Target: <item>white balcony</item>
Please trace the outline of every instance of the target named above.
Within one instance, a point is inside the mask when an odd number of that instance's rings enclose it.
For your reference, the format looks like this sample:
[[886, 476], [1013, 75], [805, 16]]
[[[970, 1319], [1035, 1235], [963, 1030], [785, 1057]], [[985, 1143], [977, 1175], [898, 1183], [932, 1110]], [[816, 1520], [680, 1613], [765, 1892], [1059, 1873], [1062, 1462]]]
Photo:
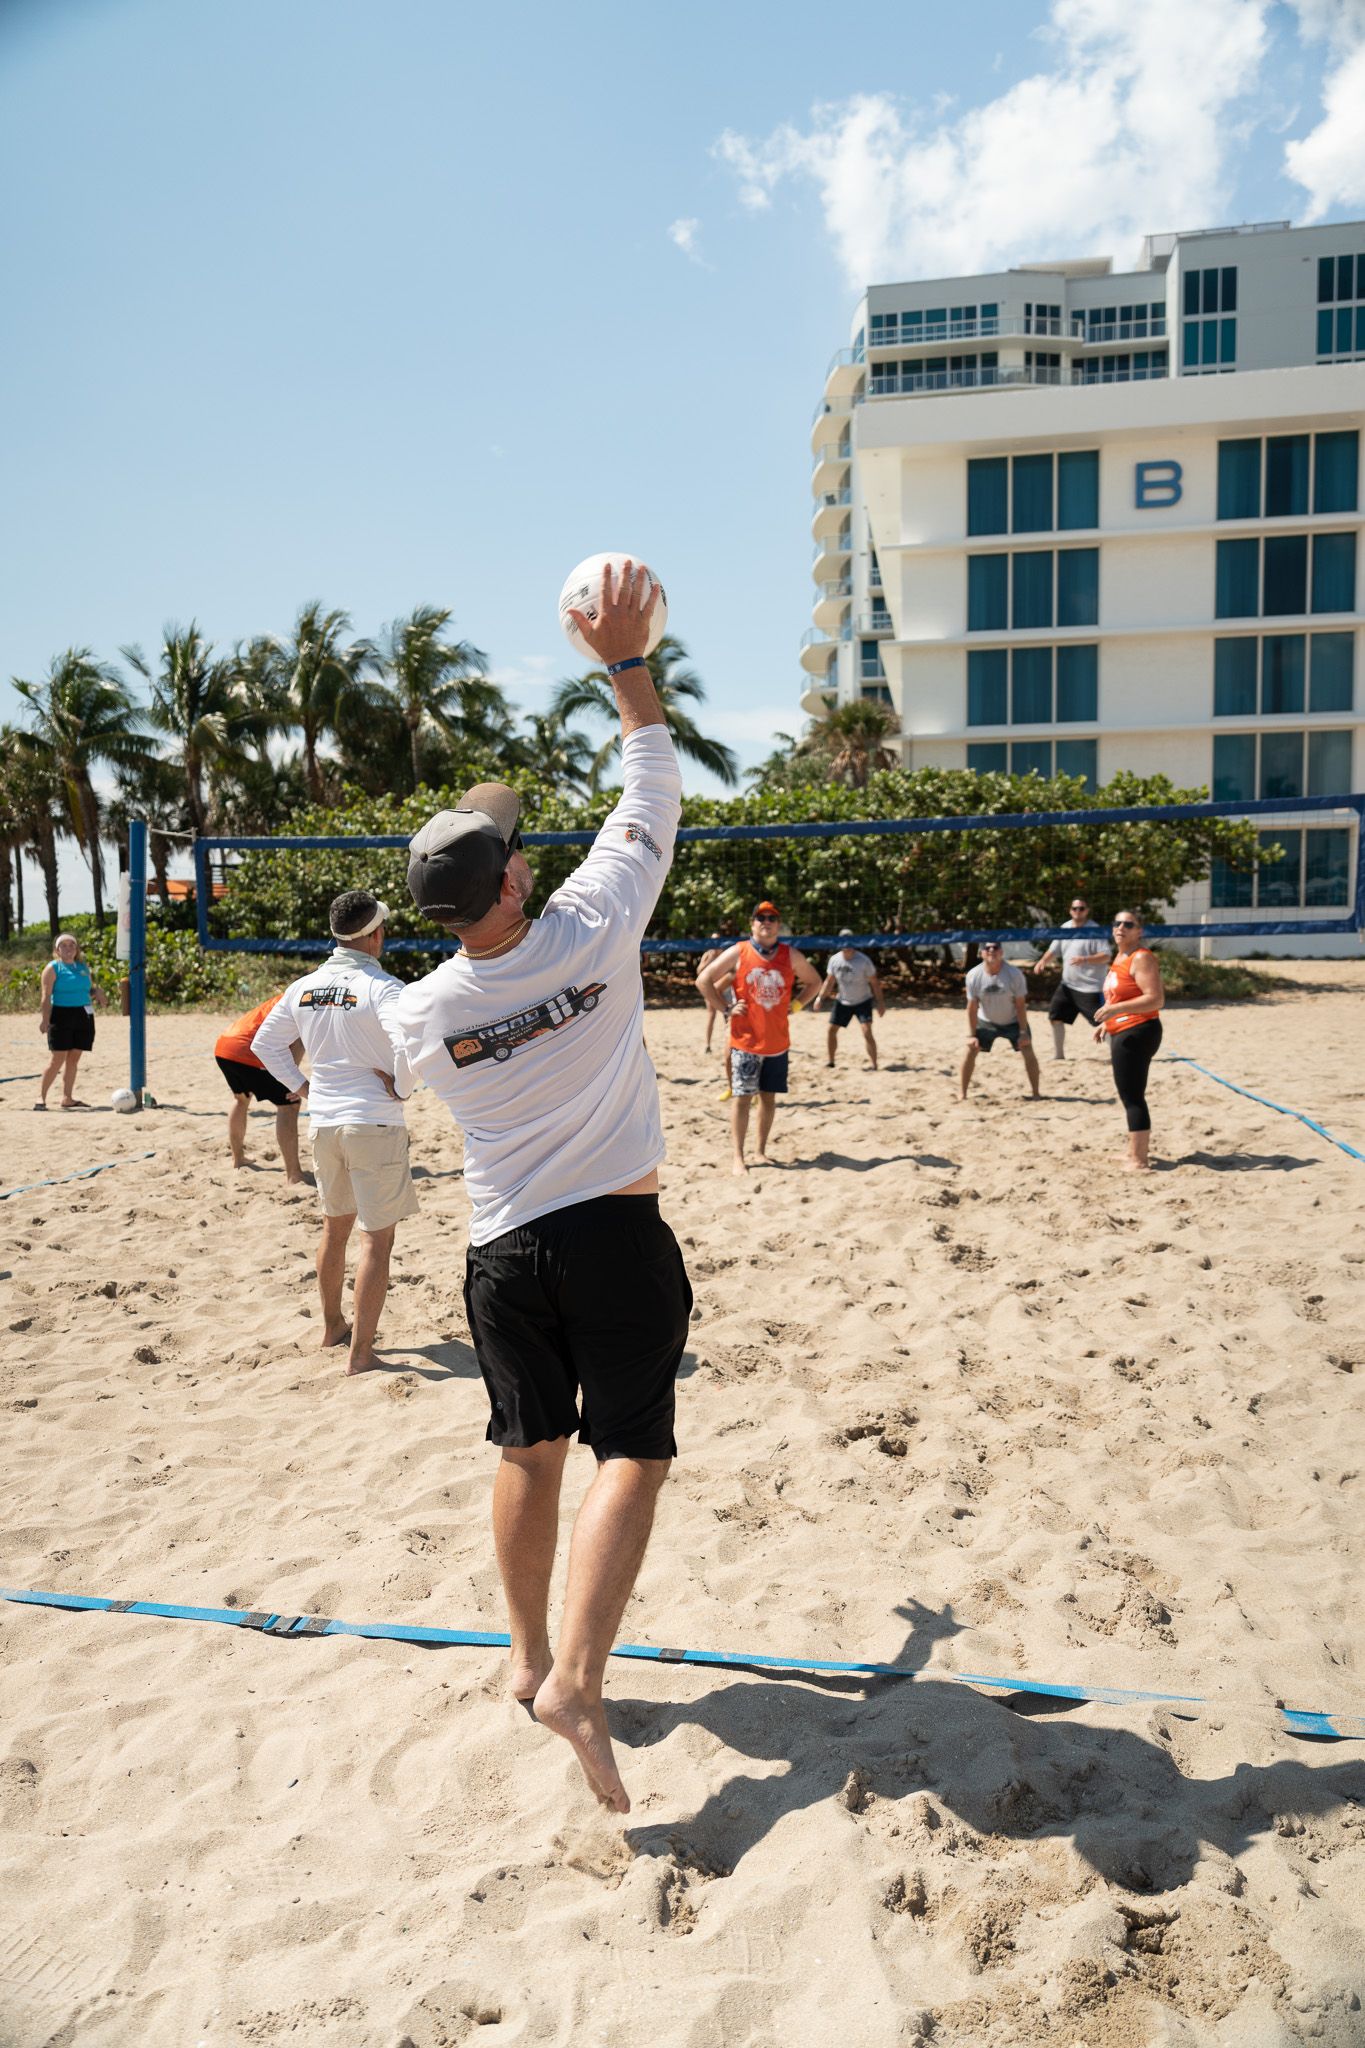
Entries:
[[817, 500], [811, 530], [814, 537], [819, 538], [839, 530], [848, 522], [852, 500], [852, 489], [846, 486], [838, 490], [823, 493]]
[[1154, 319], [1150, 317], [1092, 326], [1077, 320], [1072, 339], [1086, 347], [1123, 346], [1140, 343], [1165, 343], [1167, 339], [1167, 324], [1164, 318]]
[[844, 438], [837, 442], [829, 442], [822, 445], [815, 451], [815, 461], [812, 477], [812, 491], [819, 497], [846, 484], [849, 464], [851, 460], [851, 442]]
[[942, 322], [901, 328], [898, 334], [879, 333], [868, 342], [869, 364], [886, 354], [959, 345], [963, 343], [988, 342], [1004, 337], [1067, 343], [1085, 338], [1068, 330], [1064, 320], [1033, 316], [1017, 315]]
[[852, 578], [846, 576], [820, 584], [813, 608], [813, 616], [816, 627], [828, 630], [839, 627], [844, 623], [852, 599]]
[[799, 700], [800, 709], [810, 718], [820, 719], [831, 709], [836, 700], [837, 692], [834, 686], [809, 681], [804, 684]]
[[813, 581], [820, 584], [840, 579], [847, 574], [852, 550], [851, 534], [842, 531], [834, 533], [826, 533], [816, 540], [812, 568]]
[[825, 385], [825, 398], [830, 399], [850, 395], [860, 387], [864, 373], [864, 350], [860, 347], [840, 350], [833, 356], [827, 370]]
[[858, 615], [857, 630], [861, 636], [884, 635], [890, 636], [894, 631], [894, 624], [889, 610], [883, 606], [877, 606]]
[[833, 659], [841, 640], [848, 637], [847, 632], [837, 635], [830, 635], [813, 628], [803, 634], [800, 649], [800, 660], [802, 668], [809, 674], [821, 677], [827, 676]]

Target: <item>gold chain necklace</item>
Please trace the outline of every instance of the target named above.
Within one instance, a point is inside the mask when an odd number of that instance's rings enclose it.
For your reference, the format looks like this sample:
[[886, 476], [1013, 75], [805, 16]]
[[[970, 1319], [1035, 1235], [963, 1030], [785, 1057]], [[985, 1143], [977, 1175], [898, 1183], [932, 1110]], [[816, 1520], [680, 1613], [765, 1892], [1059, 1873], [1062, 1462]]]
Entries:
[[518, 928], [493, 947], [476, 951], [465, 944], [462, 949], [468, 958], [477, 960], [494, 957], [519, 942], [530, 927], [530, 920], [522, 916]]

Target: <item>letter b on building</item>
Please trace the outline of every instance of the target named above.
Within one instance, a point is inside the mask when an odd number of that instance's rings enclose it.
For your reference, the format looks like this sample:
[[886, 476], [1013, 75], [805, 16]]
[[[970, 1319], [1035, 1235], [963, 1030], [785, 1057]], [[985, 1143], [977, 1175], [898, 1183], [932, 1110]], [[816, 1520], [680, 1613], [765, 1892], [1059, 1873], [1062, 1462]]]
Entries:
[[1140, 461], [1135, 466], [1135, 502], [1138, 509], [1173, 506], [1182, 498], [1182, 466], [1177, 460]]

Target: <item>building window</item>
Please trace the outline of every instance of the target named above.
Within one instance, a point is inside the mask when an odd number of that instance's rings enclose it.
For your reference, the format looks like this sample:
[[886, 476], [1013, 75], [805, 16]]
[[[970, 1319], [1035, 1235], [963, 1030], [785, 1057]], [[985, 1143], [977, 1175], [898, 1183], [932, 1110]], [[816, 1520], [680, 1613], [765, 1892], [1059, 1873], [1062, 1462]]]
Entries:
[[1120, 353], [1083, 359], [1074, 380], [1084, 384], [1141, 381], [1167, 377], [1169, 365], [1166, 349], [1155, 349]]
[[1236, 354], [1236, 318], [1238, 298], [1238, 280], [1236, 267], [1191, 269], [1183, 275], [1182, 370], [1189, 374], [1233, 368]]
[[1215, 735], [1213, 743], [1213, 801], [1240, 802], [1258, 798], [1272, 800], [1308, 796], [1335, 797], [1350, 791], [1352, 736], [1350, 728]]
[[1318, 300], [1316, 349], [1317, 357], [1341, 360], [1365, 355], [1365, 254], [1320, 257], [1318, 265]]
[[1353, 676], [1354, 634], [1348, 632], [1311, 635], [1310, 656], [1309, 711], [1315, 713], [1330, 713], [1354, 710]]
[[863, 683], [860, 688], [860, 697], [862, 701], [874, 702], [885, 707], [893, 708], [893, 700], [890, 688], [886, 683]]
[[1024, 330], [1026, 334], [1050, 336], [1061, 334], [1061, 305], [1036, 302], [1025, 302]]
[[863, 681], [884, 682], [885, 677], [881, 656], [881, 643], [873, 639], [862, 639], [860, 643], [860, 677]]
[[968, 556], [968, 631], [1003, 631], [1007, 622], [1015, 630], [1047, 629], [1053, 626], [1081, 627], [1098, 625], [1098, 551], [1096, 547]]
[[1097, 741], [1087, 740], [1028, 741], [970, 743], [967, 748], [967, 766], [969, 771], [980, 774], [1008, 772], [1017, 775], [1035, 773], [1049, 780], [1054, 773], [1076, 776], [1093, 788], [1097, 786]]
[[1097, 528], [1099, 451], [1083, 450], [1022, 456], [974, 458], [967, 462], [967, 534], [971, 536]]
[[1228, 440], [1219, 442], [1218, 485], [1218, 520], [1306, 515], [1311, 501], [1313, 513], [1355, 512], [1358, 502], [1358, 431], [1269, 437], [1263, 445], [1259, 438]]
[[1356, 584], [1356, 534], [1350, 532], [1307, 535], [1269, 535], [1261, 539], [1218, 540], [1216, 549], [1215, 616], [1220, 619], [1354, 611]]
[[1118, 306], [1096, 307], [1072, 314], [1073, 333], [1079, 339], [1092, 344], [1160, 338], [1165, 335], [1166, 306], [1164, 301]]
[[1095, 723], [1098, 709], [1098, 647], [1093, 643], [969, 650], [967, 660], [967, 725], [972, 727], [1014, 724]]
[[1344, 828], [1310, 828], [1303, 830], [1291, 827], [1258, 833], [1261, 848], [1279, 847], [1279, 857], [1252, 872], [1232, 870], [1225, 861], [1214, 860], [1211, 881], [1212, 908], [1305, 909], [1345, 909], [1349, 901], [1350, 833]]
[[1008, 665], [1007, 649], [969, 650], [967, 661], [968, 692], [967, 721], [968, 726], [998, 726], [1008, 723], [1007, 673]]
[[1048, 384], [1062, 382], [1061, 358], [1058, 351], [1034, 351], [1030, 350], [1025, 352], [1026, 373], [1030, 381]]

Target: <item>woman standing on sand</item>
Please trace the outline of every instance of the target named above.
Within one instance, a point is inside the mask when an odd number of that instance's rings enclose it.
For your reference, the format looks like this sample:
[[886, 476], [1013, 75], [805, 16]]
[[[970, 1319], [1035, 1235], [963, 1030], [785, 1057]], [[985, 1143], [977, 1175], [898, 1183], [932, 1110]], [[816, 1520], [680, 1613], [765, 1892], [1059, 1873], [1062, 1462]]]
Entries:
[[87, 1109], [89, 1105], [76, 1099], [73, 1091], [81, 1053], [92, 1050], [95, 1034], [94, 1004], [104, 1005], [105, 997], [93, 983], [89, 965], [80, 958], [80, 942], [70, 934], [59, 934], [54, 943], [54, 957], [42, 971], [39, 1030], [45, 1033], [51, 1057], [41, 1079], [39, 1099], [34, 1110], [46, 1111], [48, 1093], [59, 1072], [63, 1072], [63, 1093], [60, 1106], [63, 1110]]
[[1158, 1014], [1165, 1001], [1161, 972], [1154, 953], [1143, 944], [1144, 927], [1132, 910], [1119, 910], [1113, 921], [1115, 958], [1103, 985], [1103, 1003], [1096, 1013], [1095, 1042], [1109, 1039], [1115, 1087], [1126, 1113], [1129, 1136], [1125, 1169], [1132, 1171], [1148, 1170], [1151, 1121], [1145, 1097], [1150, 1065], [1162, 1042], [1162, 1025]]

